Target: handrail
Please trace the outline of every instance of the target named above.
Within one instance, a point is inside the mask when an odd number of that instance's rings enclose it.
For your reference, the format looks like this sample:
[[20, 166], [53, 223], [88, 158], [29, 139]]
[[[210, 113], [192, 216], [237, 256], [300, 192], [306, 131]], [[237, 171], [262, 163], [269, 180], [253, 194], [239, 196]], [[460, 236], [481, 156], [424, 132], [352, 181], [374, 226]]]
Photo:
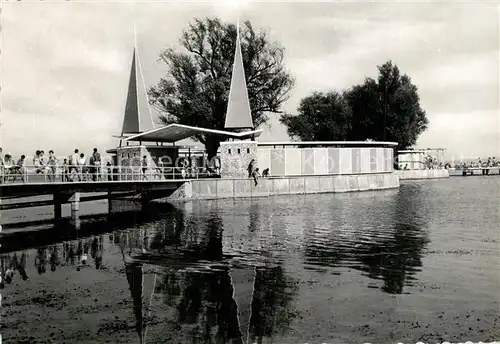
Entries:
[[0, 184], [13, 183], [38, 183], [65, 182], [70, 183], [78, 181], [93, 182], [118, 181], [146, 181], [176, 179], [196, 179], [219, 175], [214, 171], [210, 171], [203, 167], [149, 166], [131, 165], [133, 166], [119, 165], [115, 166], [105, 165], [87, 165], [10, 165], [0, 166]]

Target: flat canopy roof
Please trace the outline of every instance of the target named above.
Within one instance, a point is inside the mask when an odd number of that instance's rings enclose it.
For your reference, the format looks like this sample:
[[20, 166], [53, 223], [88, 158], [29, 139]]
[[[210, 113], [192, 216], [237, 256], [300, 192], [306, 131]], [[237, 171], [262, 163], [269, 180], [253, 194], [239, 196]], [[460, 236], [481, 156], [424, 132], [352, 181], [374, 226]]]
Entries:
[[271, 146], [341, 146], [339, 145], [346, 146], [397, 146], [397, 142], [391, 142], [369, 141], [296, 141], [298, 142], [290, 141], [286, 141], [282, 142], [258, 142], [258, 146], [264, 146], [262, 147]]
[[172, 124], [130, 136], [124, 139], [124, 141], [162, 142], [168, 142], [173, 143], [196, 135], [197, 134], [210, 134], [223, 136], [227, 138], [242, 139], [247, 139], [260, 136], [262, 129], [251, 131], [239, 132], [233, 132], [218, 130], [201, 128], [179, 124]]

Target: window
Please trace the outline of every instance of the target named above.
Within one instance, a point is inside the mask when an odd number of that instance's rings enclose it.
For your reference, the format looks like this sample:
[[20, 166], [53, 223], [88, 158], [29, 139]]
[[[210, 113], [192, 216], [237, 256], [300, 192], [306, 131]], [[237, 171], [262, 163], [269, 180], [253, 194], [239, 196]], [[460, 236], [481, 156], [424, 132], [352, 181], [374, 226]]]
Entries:
[[247, 149], [247, 154], [251, 153], [250, 152], [250, 149], [248, 147]]
[[231, 154], [231, 149], [228, 149], [228, 154]]
[[240, 149], [238, 147], [237, 153], [240, 154]]

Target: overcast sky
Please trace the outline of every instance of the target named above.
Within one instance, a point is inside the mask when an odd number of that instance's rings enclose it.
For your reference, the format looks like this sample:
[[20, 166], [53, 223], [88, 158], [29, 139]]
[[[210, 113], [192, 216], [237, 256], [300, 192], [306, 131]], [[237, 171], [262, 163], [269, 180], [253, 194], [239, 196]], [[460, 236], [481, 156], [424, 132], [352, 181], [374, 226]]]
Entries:
[[[361, 82], [367, 76], [375, 77], [378, 66], [391, 58], [410, 77], [419, 89], [422, 107], [427, 111], [430, 122], [428, 131], [420, 137], [417, 147], [445, 147], [452, 156], [500, 156], [499, 71], [499, 11], [497, 2], [471, 2], [465, 3], [372, 2], [316, 3], [252, 3], [240, 10], [242, 20], [250, 20], [255, 27], [268, 29], [272, 40], [279, 41], [286, 49], [286, 65], [296, 78], [296, 85], [291, 98], [285, 105], [285, 110], [294, 113], [301, 98], [316, 90], [340, 90]], [[89, 152], [95, 146], [102, 150], [115, 147], [117, 142], [110, 136], [120, 132], [133, 46], [133, 23], [137, 28], [137, 40], [147, 86], [154, 85], [166, 70], [157, 60], [159, 52], [167, 46], [177, 47], [181, 32], [192, 18], [215, 14], [226, 21], [235, 21], [235, 12], [224, 3], [40, 2], [3, 2], [2, 19], [2, 128], [0, 143], [8, 153], [31, 155], [37, 149], [55, 149], [57, 154], [68, 155], [75, 147]], [[272, 120], [262, 136], [262, 140], [288, 140], [286, 133], [277, 120]]]

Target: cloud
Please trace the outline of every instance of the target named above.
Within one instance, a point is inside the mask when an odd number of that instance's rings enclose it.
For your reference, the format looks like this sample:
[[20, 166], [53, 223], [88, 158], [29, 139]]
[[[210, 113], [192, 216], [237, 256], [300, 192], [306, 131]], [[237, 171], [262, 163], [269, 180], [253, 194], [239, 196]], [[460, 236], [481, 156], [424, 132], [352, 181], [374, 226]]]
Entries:
[[[497, 3], [391, 2], [360, 2], [252, 3], [240, 11], [242, 20], [251, 20], [254, 27], [268, 29], [270, 38], [281, 43], [286, 49], [285, 61], [288, 69], [297, 77], [297, 84], [284, 108], [289, 112], [295, 112], [300, 99], [317, 90], [343, 89], [377, 75], [377, 66], [391, 59], [408, 75], [419, 88], [421, 103], [430, 118], [429, 130], [419, 139], [419, 145], [447, 147], [451, 150], [464, 151], [479, 155], [498, 149], [499, 72], [498, 63], [499, 22]], [[100, 149], [112, 148], [116, 142], [110, 136], [120, 130], [133, 45], [133, 23], [137, 25], [137, 39], [146, 82], [150, 87], [165, 73], [165, 66], [157, 62], [158, 53], [167, 46], [179, 48], [179, 36], [192, 18], [218, 14], [225, 21], [236, 21], [236, 12], [219, 3], [145, 2], [66, 2], [62, 3], [9, 2], [3, 4], [2, 95], [3, 102], [0, 144], [11, 147], [19, 154], [41, 148], [63, 150], [76, 147], [89, 150], [98, 144]], [[261, 137], [270, 140], [288, 140], [286, 132], [275, 116], [270, 121], [271, 129]]]

